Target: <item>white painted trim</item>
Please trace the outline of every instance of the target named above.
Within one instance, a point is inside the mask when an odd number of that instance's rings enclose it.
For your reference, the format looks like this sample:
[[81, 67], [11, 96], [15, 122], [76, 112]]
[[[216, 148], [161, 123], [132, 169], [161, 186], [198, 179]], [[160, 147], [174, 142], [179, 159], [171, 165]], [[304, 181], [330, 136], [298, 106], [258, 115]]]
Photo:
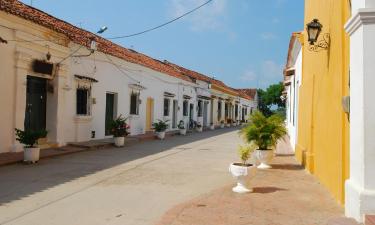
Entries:
[[361, 8], [363, 9], [359, 9], [348, 21], [345, 25], [344, 27], [346, 31], [349, 35], [351, 35], [359, 28], [363, 25], [368, 24], [375, 24], [375, 8]]

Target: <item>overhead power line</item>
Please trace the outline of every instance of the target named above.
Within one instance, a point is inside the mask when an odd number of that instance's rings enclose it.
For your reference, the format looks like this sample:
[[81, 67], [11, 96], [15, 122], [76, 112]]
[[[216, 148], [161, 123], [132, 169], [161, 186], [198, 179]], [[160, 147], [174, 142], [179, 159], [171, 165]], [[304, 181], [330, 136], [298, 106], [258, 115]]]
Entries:
[[159, 28], [163, 27], [180, 19], [194, 12], [208, 4], [214, 0], [208, 0], [208, 1], [189, 11], [169, 21], [157, 26], [147, 29], [143, 31], [127, 35], [123, 35], [119, 36], [105, 38], [108, 39], [119, 39], [131, 37], [140, 35], [145, 33], [150, 32]]

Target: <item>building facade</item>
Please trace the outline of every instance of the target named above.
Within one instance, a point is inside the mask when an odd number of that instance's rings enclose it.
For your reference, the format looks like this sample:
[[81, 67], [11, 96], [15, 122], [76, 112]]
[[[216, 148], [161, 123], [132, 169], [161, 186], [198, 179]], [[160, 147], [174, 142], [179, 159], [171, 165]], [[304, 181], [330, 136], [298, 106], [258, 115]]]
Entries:
[[131, 135], [143, 134], [152, 130], [152, 123], [159, 119], [168, 121], [168, 131], [176, 130], [179, 123], [183, 121], [187, 127], [191, 127], [194, 121], [206, 127], [215, 122], [215, 103], [217, 89], [226, 90], [226, 99], [230, 99], [233, 106], [242, 102], [241, 107], [228, 109], [228, 114], [234, 120], [240, 117], [241, 110], [253, 104], [250, 97], [239, 92], [212, 78], [166, 61], [160, 61], [133, 50], [124, 48], [105, 39], [15, 0], [2, 0], [0, 6], [0, 36], [2, 41], [0, 45], [0, 57], [5, 60], [0, 60], [1, 85], [1, 102], [8, 106], [1, 111], [0, 152], [22, 151], [22, 147], [15, 139], [14, 128], [20, 129], [47, 130], [49, 146], [62, 146], [68, 143], [110, 138], [109, 123], [120, 114], [128, 119]]
[[318, 178], [323, 185], [329, 190], [337, 201], [343, 204], [345, 199], [345, 181], [349, 175], [349, 120], [342, 103], [344, 98], [349, 95], [349, 38], [343, 28], [345, 23], [350, 16], [350, 2], [346, 0], [305, 0], [305, 25], [316, 19], [322, 24], [322, 29], [317, 41], [312, 44], [308, 39], [307, 31], [293, 34], [286, 67], [284, 75], [286, 80], [286, 88], [288, 108], [288, 128], [292, 143], [294, 147], [297, 160], [302, 163], [309, 172]]
[[347, 216], [355, 218], [358, 222], [364, 222], [366, 215], [375, 215], [375, 143], [374, 139], [375, 129], [375, 105], [373, 100], [375, 80], [374, 78], [375, 68], [374, 60], [375, 56], [375, 47], [374, 43], [375, 37], [375, 0], [351, 0], [351, 8], [352, 15], [345, 25], [345, 29], [350, 37], [350, 161], [350, 169], [349, 178], [346, 182], [345, 205], [345, 212]]

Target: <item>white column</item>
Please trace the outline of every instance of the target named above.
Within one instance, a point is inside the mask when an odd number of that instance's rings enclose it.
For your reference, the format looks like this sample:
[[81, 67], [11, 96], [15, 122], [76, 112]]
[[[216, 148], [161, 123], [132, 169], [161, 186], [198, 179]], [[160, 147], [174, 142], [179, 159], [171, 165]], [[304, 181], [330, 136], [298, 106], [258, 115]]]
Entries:
[[350, 36], [350, 96], [351, 100], [350, 111], [350, 178], [346, 181], [345, 188], [345, 210], [346, 216], [355, 218], [358, 222], [363, 222], [365, 214], [375, 214], [375, 103], [374, 99], [375, 93], [375, 26], [375, 0], [361, 0], [352, 2], [354, 7], [363, 7], [371, 5], [373, 8], [354, 8], [353, 15], [345, 27]]

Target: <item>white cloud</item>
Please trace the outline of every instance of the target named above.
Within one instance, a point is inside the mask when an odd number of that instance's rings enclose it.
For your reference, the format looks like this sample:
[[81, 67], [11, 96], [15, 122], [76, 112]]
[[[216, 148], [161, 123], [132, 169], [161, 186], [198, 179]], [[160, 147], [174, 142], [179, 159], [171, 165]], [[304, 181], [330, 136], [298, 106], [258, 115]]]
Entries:
[[241, 75], [239, 79], [242, 81], [250, 82], [252, 81], [256, 81], [257, 79], [257, 75], [254, 71], [250, 70], [249, 70], [245, 71], [245, 72], [242, 76]]
[[277, 37], [274, 33], [268, 32], [264, 32], [266, 33], [263, 33], [259, 36], [264, 40], [272, 40], [277, 39]]
[[[211, 30], [216, 29], [222, 26], [221, 18], [226, 11], [227, 0], [216, 0], [203, 7], [191, 14], [185, 17], [184, 20], [189, 21], [192, 30], [197, 31], [210, 29]], [[181, 15], [206, 2], [206, 0], [170, 0], [170, 16], [173, 17], [181, 16]]]
[[245, 70], [245, 71], [239, 78], [239, 80], [243, 82], [244, 86], [249, 86], [253, 87], [266, 88], [270, 85], [281, 81], [283, 77], [282, 74], [283, 68], [284, 66], [272, 60], [264, 60], [256, 67], [254, 67], [250, 69]]

